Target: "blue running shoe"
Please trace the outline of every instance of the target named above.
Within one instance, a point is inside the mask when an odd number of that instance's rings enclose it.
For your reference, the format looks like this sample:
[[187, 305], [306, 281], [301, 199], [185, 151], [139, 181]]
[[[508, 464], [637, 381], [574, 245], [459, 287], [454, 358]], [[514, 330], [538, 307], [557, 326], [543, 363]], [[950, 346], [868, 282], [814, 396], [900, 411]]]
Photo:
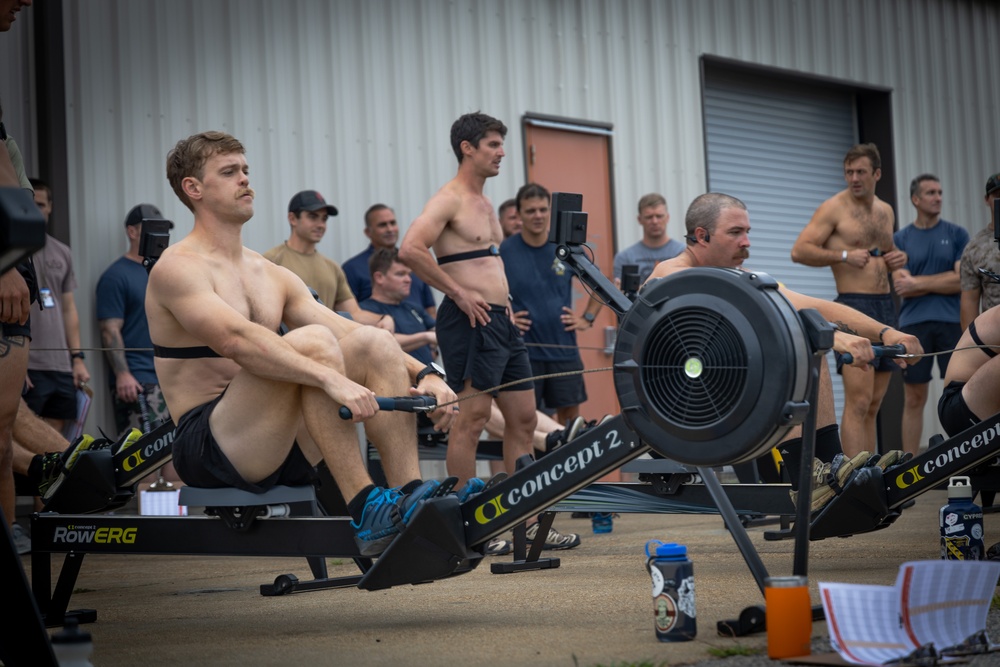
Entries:
[[355, 530], [355, 540], [362, 556], [375, 557], [382, 553], [406, 524], [421, 501], [432, 495], [438, 484], [436, 480], [425, 482], [410, 494], [403, 496], [398, 489], [385, 489], [378, 486], [370, 492], [362, 512], [362, 516], [359, 522], [352, 521], [351, 525]]
[[457, 493], [458, 499], [460, 503], [464, 503], [470, 498], [475, 495], [482, 492], [485, 488], [486, 484], [482, 479], [474, 477], [469, 479], [466, 483]]

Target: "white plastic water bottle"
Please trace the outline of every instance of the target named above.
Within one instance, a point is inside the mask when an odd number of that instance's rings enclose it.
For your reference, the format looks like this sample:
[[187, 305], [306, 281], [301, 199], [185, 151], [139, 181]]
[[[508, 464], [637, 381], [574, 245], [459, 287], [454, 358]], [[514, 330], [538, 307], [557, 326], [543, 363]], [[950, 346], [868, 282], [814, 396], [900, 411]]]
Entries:
[[92, 639], [90, 633], [80, 630], [78, 624], [78, 620], [74, 617], [67, 617], [64, 623], [63, 630], [52, 636], [51, 641], [54, 654], [60, 667], [94, 667], [89, 659], [93, 649]]

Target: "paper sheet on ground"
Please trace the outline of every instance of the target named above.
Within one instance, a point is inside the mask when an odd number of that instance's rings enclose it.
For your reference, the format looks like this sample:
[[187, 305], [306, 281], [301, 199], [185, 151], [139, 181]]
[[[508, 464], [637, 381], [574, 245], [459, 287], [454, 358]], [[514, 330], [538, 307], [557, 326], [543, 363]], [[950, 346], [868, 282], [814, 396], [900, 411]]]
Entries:
[[819, 587], [832, 645], [845, 660], [854, 664], [879, 665], [908, 655], [920, 646], [930, 643], [939, 651], [957, 644], [986, 627], [986, 619], [1000, 572], [1000, 562], [940, 560], [903, 563], [894, 586], [863, 585], [819, 582]]

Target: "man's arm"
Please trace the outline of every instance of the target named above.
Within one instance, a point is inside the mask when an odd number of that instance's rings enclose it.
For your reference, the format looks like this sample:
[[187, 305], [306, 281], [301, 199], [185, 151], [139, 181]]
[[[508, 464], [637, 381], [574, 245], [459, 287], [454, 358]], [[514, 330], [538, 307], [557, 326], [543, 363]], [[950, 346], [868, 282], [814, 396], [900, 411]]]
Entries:
[[0, 141], [0, 187], [10, 187], [17, 188], [21, 187], [21, 181], [14, 166], [5, 141]]
[[[250, 321], [221, 298], [211, 287], [211, 277], [200, 263], [175, 252], [168, 261], [161, 259], [150, 274], [147, 290], [147, 315], [152, 319], [151, 309], [164, 309], [175, 319], [182, 329], [252, 375], [267, 379], [319, 388], [338, 403], [349, 408], [358, 420], [369, 418], [377, 411], [373, 393], [330, 367], [320, 364], [301, 354], [275, 332]], [[302, 281], [288, 270], [273, 264], [262, 262], [261, 268], [268, 273], [268, 280], [278, 285], [285, 294], [285, 302], [294, 291], [300, 301], [310, 302], [319, 313], [329, 313], [323, 319], [338, 338], [359, 325], [337, 315], [314, 300]]]
[[960, 300], [960, 326], [964, 332], [980, 313], [981, 295], [981, 289], [977, 288], [975, 289], [966, 289], [962, 290]]
[[[825, 245], [835, 230], [837, 225], [835, 206], [832, 198], [821, 204], [810, 221], [802, 231], [793, 246], [791, 253], [791, 258], [793, 262], [816, 267], [823, 267], [843, 262], [843, 250], [828, 250]], [[849, 251], [848, 256], [848, 263], [852, 259]], [[868, 255], [864, 250], [866, 264]], [[857, 249], [852, 252], [858, 253], [862, 251]]]
[[[825, 319], [836, 325], [840, 331], [863, 337], [874, 343], [886, 345], [903, 344], [908, 354], [922, 354], [923, 350], [916, 336], [906, 334], [875, 320], [860, 312], [843, 304], [816, 298], [789, 290], [780, 286], [780, 291], [785, 295], [796, 309], [813, 308], [822, 314]], [[906, 363], [917, 363], [918, 359], [909, 359]]]
[[375, 326], [394, 333], [394, 322], [390, 316], [376, 313], [362, 309], [355, 298], [349, 298], [341, 301], [335, 304], [335, 310], [349, 313], [354, 320], [362, 324]]
[[[12, 268], [0, 275], [0, 322], [24, 324], [27, 320], [30, 306], [30, 294], [25, 280], [16, 269]], [[0, 186], [17, 188], [21, 187], [21, 182], [13, 164], [5, 142], [0, 141]]]
[[142, 386], [131, 373], [127, 360], [124, 343], [121, 331], [124, 324], [124, 319], [112, 318], [99, 320], [99, 325], [102, 343], [105, 350], [105, 356], [115, 376], [115, 386], [116, 394], [121, 401], [131, 404], [137, 400], [138, 393], [144, 390]]
[[959, 271], [960, 262], [956, 261], [953, 270], [935, 274], [913, 276], [907, 269], [899, 269], [893, 273], [893, 284], [896, 292], [900, 297], [911, 298], [933, 293], [942, 294], [955, 294], [961, 291]]
[[[311, 324], [317, 324], [329, 327], [338, 339], [361, 325], [340, 316], [316, 302], [298, 277], [283, 268], [276, 267], [290, 276], [289, 289], [283, 318], [287, 325], [294, 328]], [[433, 374], [428, 374], [409, 391], [414, 395], [420, 394], [433, 396], [439, 405], [456, 400], [455, 394], [441, 378]], [[446, 411], [442, 409], [436, 410], [430, 414], [436, 427], [442, 430], [448, 428], [454, 415], [450, 408]], [[424, 364], [408, 354], [401, 354], [411, 380], [415, 382], [417, 375], [425, 368]]]
[[[67, 344], [71, 354], [80, 351], [81, 343], [78, 312], [72, 292], [64, 292], [62, 296], [62, 310], [64, 327]], [[80, 386], [90, 381], [90, 374], [82, 358], [72, 357], [72, 372], [75, 386]]]

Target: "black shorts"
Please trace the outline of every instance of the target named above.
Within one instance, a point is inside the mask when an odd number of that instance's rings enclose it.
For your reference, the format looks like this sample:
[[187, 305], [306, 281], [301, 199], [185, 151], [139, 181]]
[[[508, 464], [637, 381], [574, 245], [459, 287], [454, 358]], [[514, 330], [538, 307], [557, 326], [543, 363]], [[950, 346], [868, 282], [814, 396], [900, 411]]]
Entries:
[[[463, 391], [467, 379], [471, 379], [471, 387], [480, 391], [491, 389], [500, 385], [531, 377], [532, 371], [526, 347], [519, 331], [510, 320], [507, 307], [498, 305], [490, 305], [490, 322], [484, 326], [470, 327], [467, 315], [450, 298], [445, 297], [439, 309], [436, 324], [436, 333], [449, 386], [455, 392]], [[505, 391], [531, 390], [531, 383], [519, 383], [502, 389]]]
[[[587, 395], [584, 380], [582, 374], [574, 374], [560, 377], [541, 379], [534, 382], [537, 408], [557, 409], [583, 404], [587, 399]], [[577, 371], [582, 371], [584, 367], [581, 358], [573, 360], [557, 361], [531, 361], [532, 374], [536, 376]]]
[[935, 359], [937, 359], [940, 378], [945, 377], [952, 350], [955, 348], [962, 335], [962, 330], [959, 323], [929, 321], [915, 324], [902, 328], [901, 330], [918, 338], [925, 353], [946, 351], [946, 353], [920, 359], [916, 364], [906, 366], [903, 370], [903, 379], [906, 384], [924, 384], [930, 382]]
[[244, 480], [221, 450], [210, 431], [209, 419], [215, 407], [225, 394], [225, 391], [212, 401], [194, 408], [183, 415], [178, 421], [172, 446], [174, 467], [183, 483], [193, 486], [206, 488], [233, 487], [255, 493], [262, 493], [277, 485], [301, 486], [315, 483], [316, 471], [303, 454], [297, 444], [293, 445], [286, 459], [276, 471], [260, 482], [251, 483]]
[[965, 384], [961, 382], [950, 382], [944, 389], [938, 403], [938, 414], [940, 423], [950, 438], [974, 425], [983, 421], [969, 409], [962, 395], [962, 390]]
[[39, 416], [44, 418], [64, 420], [77, 420], [77, 397], [72, 373], [56, 371], [46, 371], [28, 370], [28, 378], [34, 387], [24, 394], [25, 402], [32, 411]]
[[[890, 294], [870, 294], [844, 293], [837, 296], [835, 302], [848, 306], [860, 312], [885, 325], [895, 328], [898, 320], [894, 303]], [[880, 357], [873, 360], [870, 364], [876, 372], [886, 372], [899, 369], [893, 359]], [[840, 353], [835, 352], [837, 372], [841, 372], [843, 362]]]

